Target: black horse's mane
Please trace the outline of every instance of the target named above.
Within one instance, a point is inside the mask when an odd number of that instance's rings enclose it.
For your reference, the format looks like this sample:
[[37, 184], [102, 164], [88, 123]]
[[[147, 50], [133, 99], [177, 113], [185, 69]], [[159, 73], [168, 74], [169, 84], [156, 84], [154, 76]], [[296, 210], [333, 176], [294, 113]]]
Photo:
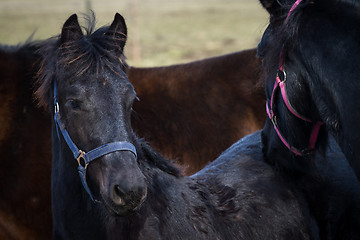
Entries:
[[[111, 49], [114, 49], [114, 36], [109, 36], [105, 35], [110, 26], [102, 27], [95, 31], [95, 15], [93, 14], [89, 16], [86, 14], [85, 19], [88, 25], [84, 27], [86, 33], [80, 40], [68, 42], [64, 44], [61, 41], [61, 35], [56, 36], [40, 43], [38, 52], [41, 56], [42, 60], [37, 76], [35, 96], [41, 106], [47, 107], [50, 95], [49, 95], [55, 72], [63, 71], [69, 65], [76, 65], [71, 69], [78, 69], [73, 74], [79, 76], [87, 72], [93, 72], [97, 73], [106, 68], [119, 75], [119, 69], [125, 71], [128, 67], [126, 62], [126, 58], [123, 53], [119, 54]], [[126, 36], [121, 36], [121, 41], [126, 41]]]
[[141, 138], [137, 138], [137, 141], [141, 148], [141, 153], [148, 163], [161, 170], [171, 175], [177, 176], [178, 177], [183, 175], [183, 169], [180, 167], [172, 163], [172, 161], [164, 158], [161, 154], [154, 150], [145, 140]]

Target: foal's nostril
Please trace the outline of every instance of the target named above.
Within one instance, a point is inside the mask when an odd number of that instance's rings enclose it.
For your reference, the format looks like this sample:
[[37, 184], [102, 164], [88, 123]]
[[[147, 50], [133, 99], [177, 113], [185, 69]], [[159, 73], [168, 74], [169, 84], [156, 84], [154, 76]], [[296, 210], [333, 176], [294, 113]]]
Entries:
[[120, 205], [124, 205], [124, 200], [126, 196], [126, 195], [120, 187], [119, 185], [115, 185], [113, 189], [113, 199], [114, 203]]
[[130, 209], [134, 209], [138, 207], [145, 199], [147, 194], [146, 188], [144, 189], [139, 187], [134, 190], [130, 190], [126, 191], [124, 188], [119, 185], [114, 185], [112, 189], [112, 194], [111, 199], [113, 203], [119, 206]]

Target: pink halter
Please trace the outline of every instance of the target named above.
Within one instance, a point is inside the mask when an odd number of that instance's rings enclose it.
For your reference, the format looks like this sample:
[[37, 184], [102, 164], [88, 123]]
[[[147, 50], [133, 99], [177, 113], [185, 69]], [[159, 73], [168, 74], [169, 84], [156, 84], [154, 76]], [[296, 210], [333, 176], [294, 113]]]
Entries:
[[297, 0], [293, 5], [289, 11], [289, 12], [285, 21], [286, 24], [291, 14], [294, 10], [302, 1], [303, 0]]
[[[309, 141], [308, 148], [303, 150], [300, 150], [290, 145], [281, 133], [277, 123], [276, 116], [273, 111], [274, 96], [276, 91], [279, 87], [281, 91], [281, 94], [285, 104], [290, 112], [297, 117], [307, 122], [313, 122], [313, 121], [303, 116], [296, 111], [290, 103], [287, 95], [285, 86], [286, 80], [286, 74], [283, 62], [282, 51], [280, 52], [279, 69], [277, 74], [275, 82], [270, 101], [266, 103], [266, 109], [268, 116], [271, 120], [273, 124], [275, 130], [277, 134], [285, 146], [295, 154], [301, 156], [313, 153], [319, 132], [320, 128], [323, 124], [320, 120], [313, 124], [313, 128], [310, 137]], [[288, 23], [287, 22], [291, 14], [295, 8], [299, 5], [302, 0], [297, 0], [291, 8], [284, 23]], [[280, 79], [279, 73], [283, 74]]]

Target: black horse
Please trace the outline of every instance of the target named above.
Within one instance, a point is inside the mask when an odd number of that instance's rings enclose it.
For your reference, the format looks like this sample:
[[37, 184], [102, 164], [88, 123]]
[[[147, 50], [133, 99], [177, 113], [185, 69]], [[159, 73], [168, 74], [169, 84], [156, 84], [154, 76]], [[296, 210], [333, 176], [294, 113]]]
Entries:
[[[136, 137], [131, 128], [130, 119], [133, 101], [137, 98], [134, 90], [124, 72], [125, 64], [122, 53], [125, 43], [127, 30], [124, 19], [118, 13], [110, 27], [101, 28], [84, 36], [77, 20], [77, 16], [73, 15], [65, 22], [60, 37], [56, 40], [51, 40], [42, 47], [44, 61], [39, 74], [39, 87], [36, 93], [41, 103], [49, 106], [54, 118], [52, 125], [53, 159], [52, 166], [52, 198], [54, 233], [54, 239], [310, 239], [308, 212], [302, 205], [301, 197], [294, 193], [280, 177], [275, 176], [271, 168], [261, 161], [262, 157], [259, 133], [243, 141], [242, 145], [236, 145], [200, 172], [191, 177], [180, 176], [178, 169], [148, 146], [143, 140]], [[80, 171], [80, 179], [76, 168]], [[77, 151], [78, 147], [84, 151]]]
[[[360, 89], [360, 72], [357, 65], [360, 61], [360, 13], [360, 2], [344, 0], [311, 0], [298, 1], [296, 7], [288, 14], [295, 1], [291, 0], [260, 0], [270, 14], [270, 24], [264, 35], [260, 48], [260, 55], [264, 55], [264, 60], [267, 76], [271, 80], [267, 81], [267, 96], [270, 98], [274, 84], [275, 77], [279, 69], [279, 62], [283, 63], [287, 81], [286, 85], [289, 101], [297, 112], [315, 122], [320, 120], [325, 126], [320, 130], [317, 147], [326, 146], [327, 130], [334, 136], [346, 156], [356, 175], [360, 180], [360, 126], [358, 122], [360, 115], [359, 107], [360, 101], [357, 95]], [[291, 114], [287, 115], [288, 111], [282, 106], [275, 110], [279, 116], [277, 118], [280, 129], [290, 145], [304, 151], [308, 147], [309, 137], [313, 124], [304, 121]]]
[[[258, 53], [263, 59], [266, 77], [267, 110], [269, 117], [262, 132], [263, 150], [266, 161], [275, 167], [282, 176], [297, 189], [304, 193], [311, 213], [315, 220], [314, 225], [322, 239], [360, 239], [360, 192], [359, 187], [360, 165], [360, 130], [356, 121], [360, 116], [358, 109], [359, 101], [356, 95], [359, 89], [360, 74], [357, 70], [360, 56], [359, 2], [326, 0], [297, 1], [291, 0], [261, 0], [262, 5], [270, 12], [270, 23], [258, 47]], [[339, 158], [322, 158], [326, 144], [334, 145], [329, 139], [328, 131], [333, 134], [347, 158], [352, 168]]]

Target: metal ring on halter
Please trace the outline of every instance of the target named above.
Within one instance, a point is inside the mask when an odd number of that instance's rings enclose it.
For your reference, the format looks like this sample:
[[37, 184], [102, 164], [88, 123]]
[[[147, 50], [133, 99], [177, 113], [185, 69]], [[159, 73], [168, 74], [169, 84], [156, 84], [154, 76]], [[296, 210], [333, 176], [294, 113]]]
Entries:
[[[287, 78], [286, 71], [284, 69], [283, 67], [283, 69], [279, 69], [277, 72], [277, 76], [281, 82], [286, 82]], [[280, 73], [284, 74], [281, 76], [278, 74]]]
[[[86, 153], [84, 151], [80, 150], [79, 151], [79, 155], [76, 159], [78, 163], [78, 165], [84, 167], [82, 168], [87, 169], [88, 164], [85, 158]], [[81, 159], [83, 159], [83, 163], [82, 165]]]
[[57, 101], [56, 100], [54, 107], [55, 114], [56, 113], [60, 112], [59, 111], [59, 105]]

